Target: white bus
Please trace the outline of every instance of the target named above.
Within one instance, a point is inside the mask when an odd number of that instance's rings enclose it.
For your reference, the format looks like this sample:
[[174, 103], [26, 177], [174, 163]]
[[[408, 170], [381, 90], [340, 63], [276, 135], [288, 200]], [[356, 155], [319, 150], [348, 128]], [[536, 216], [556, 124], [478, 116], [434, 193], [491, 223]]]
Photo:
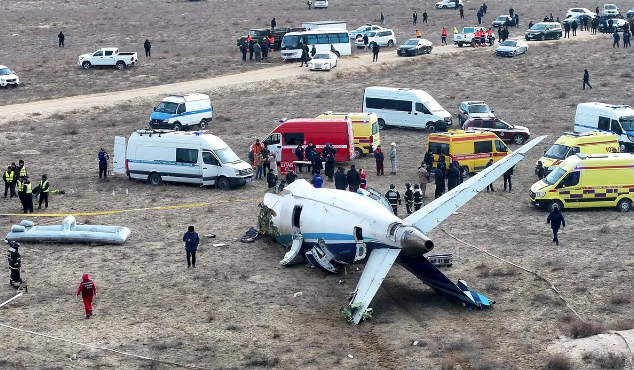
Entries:
[[330, 51], [332, 45], [339, 54], [341, 56], [351, 55], [351, 48], [350, 37], [348, 31], [344, 29], [339, 29], [329, 28], [327, 29], [318, 29], [300, 32], [291, 32], [284, 35], [281, 44], [281, 55], [284, 60], [300, 59], [303, 45], [308, 45], [310, 50], [314, 44], [317, 52], [324, 51]]

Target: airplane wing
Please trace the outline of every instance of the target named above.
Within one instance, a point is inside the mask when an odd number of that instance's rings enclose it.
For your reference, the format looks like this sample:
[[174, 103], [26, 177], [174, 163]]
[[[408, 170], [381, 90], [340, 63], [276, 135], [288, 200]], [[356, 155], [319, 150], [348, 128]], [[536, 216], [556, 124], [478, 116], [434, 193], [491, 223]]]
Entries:
[[481, 309], [494, 303], [484, 296], [474, 291], [469, 289], [464, 281], [460, 281], [455, 284], [448, 278], [434, 265], [424, 256], [419, 256], [412, 258], [403, 258], [397, 263], [401, 265], [438, 293], [460, 301], [461, 303], [469, 308], [477, 307]]
[[505, 172], [522, 160], [527, 152], [543, 140], [547, 136], [540, 136], [530, 141], [501, 160], [497, 162], [445, 194], [414, 213], [403, 220], [420, 229], [424, 233], [428, 233], [457, 210], [465, 204]]
[[354, 324], [359, 324], [365, 311], [369, 306], [379, 288], [396, 259], [401, 251], [400, 249], [374, 249], [371, 253], [368, 259], [356, 289], [350, 305], [353, 306], [358, 303], [362, 304], [352, 312]]

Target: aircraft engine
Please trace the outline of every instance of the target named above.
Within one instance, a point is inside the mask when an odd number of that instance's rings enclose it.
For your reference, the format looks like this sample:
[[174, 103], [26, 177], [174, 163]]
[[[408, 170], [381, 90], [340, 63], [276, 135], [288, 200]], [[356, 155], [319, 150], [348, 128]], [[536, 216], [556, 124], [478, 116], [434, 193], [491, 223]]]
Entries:
[[430, 239], [422, 232], [414, 226], [401, 226], [396, 231], [396, 240], [400, 241], [401, 248], [406, 255], [411, 258], [426, 254], [434, 248], [434, 242]]

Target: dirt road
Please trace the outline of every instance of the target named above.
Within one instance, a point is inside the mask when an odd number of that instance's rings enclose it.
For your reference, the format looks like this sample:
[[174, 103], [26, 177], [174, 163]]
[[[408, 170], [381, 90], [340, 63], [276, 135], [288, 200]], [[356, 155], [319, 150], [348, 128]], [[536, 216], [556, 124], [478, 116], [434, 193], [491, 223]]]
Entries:
[[[49, 115], [54, 113], [75, 110], [85, 110], [97, 107], [110, 106], [125, 101], [150, 98], [171, 93], [203, 91], [234, 85], [281, 79], [288, 79], [304, 74], [320, 72], [311, 72], [306, 68], [301, 68], [295, 63], [290, 63], [262, 70], [256, 70], [243, 73], [224, 76], [137, 89], [70, 97], [51, 100], [46, 100], [6, 106], [0, 106], [0, 124], [25, 118], [35, 113], [43, 115]], [[390, 63], [407, 63], [409, 59], [397, 56], [393, 47], [389, 49], [383, 49], [379, 56], [379, 63], [372, 63], [372, 56], [370, 52], [359, 57], [341, 58], [337, 67], [330, 73], [349, 72], [360, 67]], [[490, 53], [493, 49], [488, 47], [483, 49], [466, 47], [459, 48], [451, 44], [447, 46], [435, 45], [431, 57], [457, 52]], [[592, 35], [587, 32], [579, 32], [578, 36], [568, 40], [578, 41], [591, 39]], [[561, 42], [565, 40], [545, 41], [537, 43], [530, 43], [531, 47], [556, 42]], [[431, 56], [422, 56], [419, 58], [427, 58]]]

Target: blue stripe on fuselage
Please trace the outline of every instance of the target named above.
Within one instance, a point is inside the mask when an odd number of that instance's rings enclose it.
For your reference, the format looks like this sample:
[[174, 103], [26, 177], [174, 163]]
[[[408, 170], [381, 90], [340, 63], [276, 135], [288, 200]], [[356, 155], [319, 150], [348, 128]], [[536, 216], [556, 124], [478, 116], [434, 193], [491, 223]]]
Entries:
[[[324, 239], [329, 251], [333, 254], [334, 258], [340, 261], [349, 263], [353, 263], [356, 253], [356, 243], [353, 235], [336, 233], [303, 233], [304, 242], [303, 249], [306, 250], [318, 245], [318, 239]], [[392, 246], [372, 240], [363, 240], [368, 250], [366, 253], [370, 253], [374, 249], [395, 248]], [[282, 244], [289, 245], [292, 243], [292, 235], [289, 234], [276, 237], [276, 241]]]

